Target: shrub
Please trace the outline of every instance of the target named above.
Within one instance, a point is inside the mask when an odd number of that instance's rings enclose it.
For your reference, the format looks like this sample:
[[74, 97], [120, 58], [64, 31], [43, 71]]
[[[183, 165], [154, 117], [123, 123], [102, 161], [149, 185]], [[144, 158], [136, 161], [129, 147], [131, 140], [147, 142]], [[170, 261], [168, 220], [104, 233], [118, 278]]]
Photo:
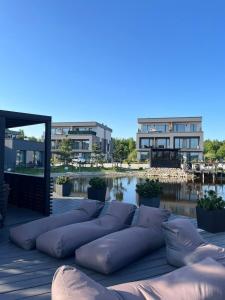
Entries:
[[152, 180], [146, 179], [145, 182], [140, 183], [136, 185], [136, 191], [138, 194], [140, 196], [144, 198], [152, 198], [156, 197], [160, 195], [162, 191], [162, 187], [158, 180]]
[[57, 176], [56, 183], [56, 184], [61, 185], [68, 183], [71, 183], [71, 181], [70, 177], [66, 176], [59, 176], [58, 178]]
[[101, 189], [106, 188], [107, 184], [106, 181], [102, 178], [98, 177], [94, 177], [90, 179], [89, 184], [92, 188], [99, 189]]
[[211, 189], [204, 194], [204, 197], [197, 201], [197, 207], [204, 208], [202, 209], [209, 210], [219, 210], [224, 209], [225, 205], [225, 202], [222, 197], [217, 197], [217, 193]]

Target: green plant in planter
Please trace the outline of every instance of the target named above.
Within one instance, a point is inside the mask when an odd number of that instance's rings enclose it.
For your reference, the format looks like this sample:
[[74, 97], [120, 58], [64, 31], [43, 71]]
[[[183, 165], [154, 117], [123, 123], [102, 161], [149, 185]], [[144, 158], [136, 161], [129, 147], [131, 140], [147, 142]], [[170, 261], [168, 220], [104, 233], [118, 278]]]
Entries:
[[94, 177], [90, 179], [89, 184], [92, 188], [97, 189], [105, 189], [107, 187], [107, 183], [106, 182], [103, 178], [98, 177]]
[[71, 181], [70, 177], [66, 176], [59, 176], [58, 178], [57, 176], [56, 183], [56, 184], [61, 185], [68, 183], [71, 183]]
[[162, 192], [162, 187], [158, 180], [152, 180], [146, 179], [145, 181], [140, 183], [136, 185], [136, 191], [140, 197], [147, 198], [154, 198], [159, 196]]
[[204, 195], [204, 197], [197, 201], [197, 207], [204, 208], [202, 209], [209, 210], [220, 210], [224, 209], [225, 205], [225, 202], [222, 197], [218, 197], [216, 192], [212, 190], [208, 190]]

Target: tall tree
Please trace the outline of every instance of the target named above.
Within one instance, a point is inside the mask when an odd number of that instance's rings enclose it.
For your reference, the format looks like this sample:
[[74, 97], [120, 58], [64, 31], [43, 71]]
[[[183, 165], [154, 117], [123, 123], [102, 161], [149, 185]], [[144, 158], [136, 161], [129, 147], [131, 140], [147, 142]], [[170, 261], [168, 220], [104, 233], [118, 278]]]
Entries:
[[96, 164], [97, 167], [99, 163], [102, 167], [105, 160], [105, 158], [104, 154], [103, 154], [101, 149], [99, 143], [93, 143], [92, 148], [92, 160], [94, 164]]
[[60, 160], [66, 164], [66, 165], [71, 161], [72, 157], [72, 145], [71, 140], [67, 139], [63, 139], [60, 144], [59, 148]]

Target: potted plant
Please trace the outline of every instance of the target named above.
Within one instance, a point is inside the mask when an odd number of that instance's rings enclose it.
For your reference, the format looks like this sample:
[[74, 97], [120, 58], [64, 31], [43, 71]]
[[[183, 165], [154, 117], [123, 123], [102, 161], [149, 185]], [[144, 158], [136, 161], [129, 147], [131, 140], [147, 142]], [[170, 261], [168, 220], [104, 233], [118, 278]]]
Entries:
[[57, 176], [56, 183], [56, 193], [61, 196], [68, 196], [71, 192], [71, 186], [72, 188], [71, 179], [67, 176], [59, 176], [58, 178]]
[[221, 198], [223, 197], [218, 197], [216, 192], [212, 190], [210, 190], [205, 193], [204, 197], [200, 199], [197, 203], [196, 212], [198, 227], [212, 233], [221, 232], [225, 231], [225, 201]]
[[162, 192], [162, 187], [158, 180], [152, 180], [146, 179], [145, 181], [140, 183], [136, 185], [136, 191], [139, 197], [139, 205], [143, 204], [144, 205], [154, 207], [159, 207], [160, 205], [160, 196]]
[[92, 199], [97, 200], [104, 202], [105, 200], [107, 185], [105, 180], [99, 177], [94, 177], [90, 179], [89, 183], [90, 187], [88, 187], [88, 199]]

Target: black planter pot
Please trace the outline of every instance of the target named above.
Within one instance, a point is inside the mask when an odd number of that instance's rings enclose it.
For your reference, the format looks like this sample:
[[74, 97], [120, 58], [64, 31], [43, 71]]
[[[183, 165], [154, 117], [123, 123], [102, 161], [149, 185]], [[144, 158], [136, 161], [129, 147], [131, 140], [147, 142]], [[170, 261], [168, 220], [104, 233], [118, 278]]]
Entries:
[[61, 196], [69, 196], [71, 192], [71, 187], [72, 187], [71, 183], [65, 183], [61, 185], [57, 184], [56, 185], [56, 193]]
[[160, 204], [160, 197], [146, 198], [139, 196], [138, 197], [139, 207], [140, 205], [144, 205], [146, 206], [159, 208]]
[[198, 227], [204, 230], [212, 233], [223, 232], [225, 231], [225, 209], [219, 210], [211, 210], [213, 211], [206, 210], [202, 208], [196, 207], [196, 211], [197, 221]]
[[97, 189], [90, 187], [89, 186], [87, 193], [88, 191], [88, 199], [98, 200], [104, 202], [105, 202], [106, 190], [106, 188], [101, 189]]

